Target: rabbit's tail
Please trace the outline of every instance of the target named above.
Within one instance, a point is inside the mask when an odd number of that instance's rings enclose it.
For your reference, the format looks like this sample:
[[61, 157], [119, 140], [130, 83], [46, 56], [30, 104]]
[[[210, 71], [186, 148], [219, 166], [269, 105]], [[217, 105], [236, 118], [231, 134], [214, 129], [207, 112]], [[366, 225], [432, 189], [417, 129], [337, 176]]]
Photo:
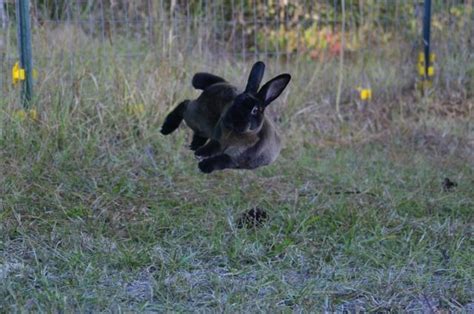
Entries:
[[169, 113], [167, 117], [166, 117], [161, 129], [161, 133], [165, 135], [167, 135], [171, 133], [178, 128], [180, 124], [183, 119], [184, 112], [186, 111], [188, 103], [190, 102], [189, 100], [185, 100], [176, 106], [176, 108], [170, 113]]
[[214, 84], [226, 81], [222, 78], [218, 76], [209, 73], [201, 72], [195, 74], [192, 80], [192, 84], [194, 88], [202, 90], [204, 90], [208, 87]]

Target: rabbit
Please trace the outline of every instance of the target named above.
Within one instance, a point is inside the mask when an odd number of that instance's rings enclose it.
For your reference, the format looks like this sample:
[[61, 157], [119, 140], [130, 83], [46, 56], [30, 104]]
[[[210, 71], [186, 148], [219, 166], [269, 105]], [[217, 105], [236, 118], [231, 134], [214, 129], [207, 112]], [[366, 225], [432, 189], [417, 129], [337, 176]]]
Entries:
[[238, 92], [236, 88], [228, 83], [222, 78], [209, 73], [195, 73], [192, 82], [193, 87], [203, 91], [197, 99], [193, 100], [185, 100], [177, 105], [166, 117], [161, 129], [161, 134], [168, 135], [178, 128], [183, 119], [186, 123], [194, 132], [190, 147], [194, 151], [205, 144], [211, 136], [224, 108], [232, 103], [233, 99], [237, 96]]
[[230, 169], [253, 169], [270, 164], [275, 161], [281, 151], [281, 141], [271, 119], [264, 115], [266, 107], [280, 95], [291, 80], [290, 74], [280, 74], [269, 81], [259, 90], [260, 83], [263, 77], [265, 66], [263, 62], [256, 62], [252, 68], [245, 91], [234, 97], [231, 104], [224, 106], [222, 114], [216, 125], [208, 143], [195, 150], [195, 155], [202, 159], [197, 166], [203, 173], [210, 173], [216, 170]]

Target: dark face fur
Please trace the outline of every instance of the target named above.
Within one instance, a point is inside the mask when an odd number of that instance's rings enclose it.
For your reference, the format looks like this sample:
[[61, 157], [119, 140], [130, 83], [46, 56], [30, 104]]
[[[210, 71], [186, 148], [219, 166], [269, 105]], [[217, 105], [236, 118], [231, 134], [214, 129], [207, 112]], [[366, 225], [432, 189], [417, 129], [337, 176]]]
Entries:
[[236, 97], [232, 105], [225, 114], [223, 118], [223, 123], [225, 127], [239, 134], [250, 132], [258, 131], [263, 123], [263, 118], [264, 106], [263, 101], [249, 93], [243, 93]]
[[291, 77], [289, 74], [282, 74], [269, 81], [259, 90], [260, 83], [263, 77], [265, 66], [262, 62], [256, 62], [252, 68], [245, 91], [234, 99], [233, 103], [224, 115], [222, 120], [224, 127], [235, 132], [240, 134], [258, 132], [263, 124], [264, 118], [264, 111], [267, 106], [280, 95], [290, 81]]

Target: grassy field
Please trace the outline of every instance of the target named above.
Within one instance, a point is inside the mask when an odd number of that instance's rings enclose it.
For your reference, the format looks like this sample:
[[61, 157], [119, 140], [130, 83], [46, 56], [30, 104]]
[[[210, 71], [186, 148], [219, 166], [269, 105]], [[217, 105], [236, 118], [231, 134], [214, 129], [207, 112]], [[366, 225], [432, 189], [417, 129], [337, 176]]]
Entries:
[[[199, 65], [198, 61], [178, 56], [173, 63], [154, 59], [151, 54], [143, 60], [93, 59], [79, 53], [73, 63], [55, 63], [55, 50], [37, 63], [48, 70], [36, 84], [37, 119], [19, 117], [17, 91], [9, 89], [0, 103], [0, 312], [27, 311], [165, 311], [334, 311], [353, 310], [474, 311], [473, 284], [474, 152], [472, 132], [472, 92], [462, 79], [450, 81], [450, 94], [444, 93], [446, 81], [437, 82], [438, 90], [425, 97], [405, 88], [413, 84], [402, 78], [414, 72], [410, 64], [390, 67], [391, 60], [375, 59], [364, 65], [373, 78], [374, 102], [357, 107], [350, 88], [356, 86], [362, 64], [346, 65], [341, 122], [333, 110], [338, 63], [299, 62], [281, 65], [269, 60], [267, 78], [286, 67], [294, 77], [287, 93], [272, 108], [285, 140], [283, 152], [275, 164], [255, 171], [226, 171], [203, 176], [187, 146], [191, 137], [185, 126], [170, 137], [158, 133], [165, 113], [179, 100], [198, 95], [189, 85], [194, 71], [211, 70], [242, 86], [250, 64], [226, 61], [215, 65], [212, 58]], [[238, 228], [241, 214], [256, 206], [266, 211], [269, 219], [257, 228]], [[474, 69], [471, 59], [448, 63], [444, 76]], [[442, 188], [445, 177], [458, 184], [450, 189]]]

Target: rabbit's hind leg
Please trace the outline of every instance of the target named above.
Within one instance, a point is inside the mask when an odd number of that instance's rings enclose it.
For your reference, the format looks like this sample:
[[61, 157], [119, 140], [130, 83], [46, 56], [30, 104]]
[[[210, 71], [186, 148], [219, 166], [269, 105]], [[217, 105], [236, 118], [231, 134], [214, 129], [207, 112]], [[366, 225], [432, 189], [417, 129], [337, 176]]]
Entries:
[[178, 128], [184, 117], [184, 114], [187, 108], [188, 103], [191, 101], [187, 100], [186, 100], [177, 105], [176, 108], [170, 113], [169, 113], [167, 117], [166, 117], [161, 129], [161, 133], [165, 135], [167, 135], [171, 133]]

